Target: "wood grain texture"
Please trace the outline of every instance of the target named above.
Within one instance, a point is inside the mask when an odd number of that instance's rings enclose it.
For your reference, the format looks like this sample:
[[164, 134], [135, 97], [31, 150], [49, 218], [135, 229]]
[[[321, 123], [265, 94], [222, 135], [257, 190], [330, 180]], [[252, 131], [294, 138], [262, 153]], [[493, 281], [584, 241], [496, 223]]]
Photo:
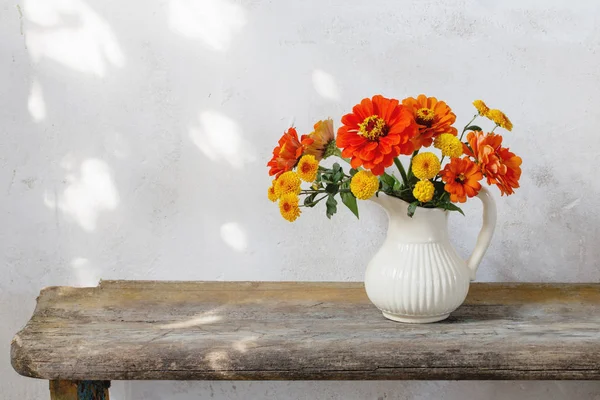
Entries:
[[33, 316], [26, 326], [13, 340], [11, 352], [13, 368], [22, 375], [52, 380], [324, 380], [421, 379], [600, 379], [600, 284], [537, 284], [473, 283], [465, 303], [444, 322], [425, 325], [407, 325], [389, 321], [370, 303], [361, 283], [243, 282], [167, 282], [105, 281], [95, 288], [50, 287], [42, 290]]

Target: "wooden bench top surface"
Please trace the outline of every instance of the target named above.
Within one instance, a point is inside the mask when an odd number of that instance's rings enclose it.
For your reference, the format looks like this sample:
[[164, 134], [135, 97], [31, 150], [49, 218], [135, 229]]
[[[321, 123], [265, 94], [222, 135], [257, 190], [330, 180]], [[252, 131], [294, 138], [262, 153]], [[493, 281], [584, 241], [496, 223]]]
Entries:
[[474, 283], [464, 304], [445, 321], [433, 324], [411, 325], [389, 321], [368, 301], [362, 283], [256, 282], [192, 282], [104, 281], [94, 288], [52, 287], [42, 290], [34, 314], [23, 330], [13, 338], [11, 353], [13, 367], [20, 375], [51, 380], [359, 380], [414, 379], [600, 379], [600, 284], [540, 284]]

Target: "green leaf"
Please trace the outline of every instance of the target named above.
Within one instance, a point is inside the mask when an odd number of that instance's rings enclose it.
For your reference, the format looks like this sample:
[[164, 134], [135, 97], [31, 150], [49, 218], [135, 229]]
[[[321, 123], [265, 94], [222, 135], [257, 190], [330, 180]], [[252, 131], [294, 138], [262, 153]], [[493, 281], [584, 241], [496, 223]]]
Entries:
[[460, 212], [463, 216], [465, 215], [462, 209], [454, 204], [455, 203], [448, 202], [445, 206], [444, 208], [447, 210], [452, 211], [456, 211]]
[[336, 183], [340, 181], [341, 181], [344, 176], [343, 171], [339, 170], [341, 171], [337, 171], [333, 176], [332, 180]]
[[305, 198], [304, 201], [304, 206], [309, 207], [314, 207], [316, 203], [314, 201], [317, 195], [317, 193], [313, 193]]
[[342, 169], [339, 163], [335, 162], [337, 163], [334, 163], [332, 168], [333, 172], [337, 172], [342, 170]]
[[482, 128], [478, 126], [474, 125], [473, 125], [466, 127], [466, 130], [477, 131], [482, 131]]
[[353, 176], [360, 170], [352, 168], [349, 172], [350, 176]]
[[358, 208], [357, 204], [357, 200], [352, 193], [348, 192], [341, 192], [340, 194], [343, 204], [347, 206], [348, 209], [358, 218], [359, 218]]
[[329, 219], [337, 212], [337, 202], [333, 195], [329, 195], [326, 202], [326, 214]]
[[410, 203], [410, 204], [407, 211], [407, 215], [412, 218], [416, 210], [418, 205], [418, 201], [417, 201]]
[[384, 172], [380, 177], [381, 181], [386, 185], [391, 188], [393, 188], [396, 181], [396, 179], [394, 179], [394, 177]]
[[393, 177], [395, 182], [394, 183], [392, 188], [394, 192], [400, 190], [401, 184], [401, 183], [395, 176], [391, 176]]
[[325, 189], [326, 192], [333, 195], [337, 193], [339, 188], [338, 185], [334, 184], [328, 184]]

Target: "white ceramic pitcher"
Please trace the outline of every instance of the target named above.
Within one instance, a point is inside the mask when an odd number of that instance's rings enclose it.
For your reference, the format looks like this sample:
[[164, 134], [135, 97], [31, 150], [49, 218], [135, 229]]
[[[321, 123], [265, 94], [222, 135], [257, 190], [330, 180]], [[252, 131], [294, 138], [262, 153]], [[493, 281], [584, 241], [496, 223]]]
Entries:
[[460, 258], [450, 243], [447, 222], [449, 212], [438, 208], [418, 208], [412, 218], [407, 215], [408, 203], [396, 198], [381, 193], [371, 199], [384, 208], [390, 218], [386, 240], [367, 267], [365, 279], [365, 286], [367, 294], [372, 303], [381, 310], [386, 318], [396, 321], [411, 323], [427, 323], [443, 320], [463, 303], [468, 292], [470, 280], [474, 280], [477, 269], [491, 241], [496, 223], [496, 205], [487, 188], [482, 188], [478, 195], [483, 204], [483, 225], [478, 237], [476, 246], [470, 258], [466, 261]]

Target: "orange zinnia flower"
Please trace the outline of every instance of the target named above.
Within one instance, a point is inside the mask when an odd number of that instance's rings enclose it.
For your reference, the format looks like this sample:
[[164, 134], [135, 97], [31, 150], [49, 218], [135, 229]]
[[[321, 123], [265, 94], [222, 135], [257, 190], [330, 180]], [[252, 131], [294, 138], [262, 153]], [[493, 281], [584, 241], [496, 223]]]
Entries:
[[447, 133], [457, 136], [457, 129], [451, 126], [456, 121], [456, 116], [447, 105], [444, 101], [439, 101], [434, 97], [426, 97], [423, 93], [416, 98], [409, 97], [403, 100], [403, 105], [409, 108], [419, 126], [419, 133], [417, 137], [413, 139], [414, 145], [417, 150], [423, 147], [429, 147], [437, 136]]
[[306, 147], [314, 142], [304, 134], [299, 141], [297, 132], [295, 128], [291, 127], [283, 135], [278, 142], [279, 146], [275, 147], [272, 159], [268, 162], [267, 166], [270, 167], [269, 174], [278, 176], [285, 172], [292, 170], [303, 153]]
[[410, 154], [415, 150], [411, 140], [418, 132], [418, 128], [410, 111], [395, 99], [388, 99], [376, 94], [372, 99], [366, 98], [353, 108], [353, 112], [342, 117], [342, 126], [338, 129], [337, 146], [343, 149], [342, 156], [351, 159], [351, 167], [356, 168], [362, 165], [376, 175], [382, 175], [386, 167], [392, 165], [394, 158], [401, 154]]
[[313, 155], [318, 161], [329, 156], [328, 151], [330, 152], [330, 143], [334, 142], [333, 119], [328, 119], [326, 120], [321, 120], [314, 124], [314, 131], [309, 134], [309, 138], [313, 140], [311, 144], [307, 146], [305, 154]]
[[479, 167], [468, 158], [458, 159], [460, 158], [452, 158], [451, 160], [440, 173], [442, 179], [446, 184], [444, 188], [446, 192], [450, 193], [450, 200], [453, 202], [458, 202], [462, 203], [466, 202], [467, 197], [472, 197], [478, 194], [481, 187], [480, 181], [483, 177]]
[[519, 187], [519, 181], [521, 174], [521, 170], [520, 166], [522, 162], [521, 158], [517, 156], [508, 149], [501, 146], [503, 139], [501, 135], [492, 133], [486, 134], [480, 131], [475, 132], [470, 132], [467, 136], [469, 146], [464, 145], [464, 150], [467, 155], [475, 158], [483, 174], [486, 178], [488, 184], [495, 184], [500, 190], [502, 195], [509, 195], [514, 193], [514, 189]]

